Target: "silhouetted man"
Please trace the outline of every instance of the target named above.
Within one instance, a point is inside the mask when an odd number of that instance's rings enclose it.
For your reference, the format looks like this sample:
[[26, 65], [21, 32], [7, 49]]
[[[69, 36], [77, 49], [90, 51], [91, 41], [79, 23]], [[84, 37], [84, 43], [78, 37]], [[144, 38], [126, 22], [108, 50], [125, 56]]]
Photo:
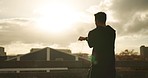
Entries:
[[115, 72], [116, 74], [115, 65], [115, 59], [114, 46], [116, 35], [116, 33], [114, 29], [108, 25], [106, 25], [106, 21], [107, 17], [105, 13], [103, 12], [99, 12], [94, 15], [95, 16], [95, 20], [96, 28], [92, 30], [88, 33], [88, 37], [81, 37], [80, 35], [79, 40], [81, 41], [85, 40], [87, 41], [90, 48], [93, 48], [92, 55], [93, 59], [92, 57], [92, 65], [91, 76], [89, 77], [94, 78], [115, 78]]

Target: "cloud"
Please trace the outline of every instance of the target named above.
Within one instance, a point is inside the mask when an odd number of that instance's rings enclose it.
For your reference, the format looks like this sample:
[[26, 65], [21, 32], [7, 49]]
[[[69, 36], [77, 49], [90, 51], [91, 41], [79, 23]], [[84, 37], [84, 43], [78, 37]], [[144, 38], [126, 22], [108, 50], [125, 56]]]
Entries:
[[147, 27], [147, 22], [146, 22], [148, 19], [147, 20], [148, 8], [147, 10], [148, 4], [147, 6], [148, 1], [146, 0], [120, 0], [116, 1], [118, 0], [112, 0], [112, 5], [109, 7], [110, 11], [111, 9], [113, 13], [113, 17], [117, 19], [119, 21], [115, 23], [110, 23], [116, 26], [114, 27], [117, 28], [119, 36], [120, 35], [129, 35], [133, 34], [136, 35], [134, 34], [141, 35], [146, 35], [142, 33], [146, 33], [148, 31], [144, 29], [147, 29], [148, 25]]
[[11, 19], [6, 19], [0, 20], [0, 34], [1, 38], [0, 41], [0, 45], [5, 47], [8, 55], [15, 54], [21, 54], [28, 53], [30, 49], [34, 47], [35, 48], [46, 47], [48, 46], [54, 48], [65, 48], [63, 47], [69, 48], [74, 52], [80, 51], [79, 49], [81, 49], [81, 51], [85, 51], [85, 52], [90, 51], [89, 49], [87, 45], [86, 45], [82, 47], [88, 48], [88, 49], [85, 50], [85, 49], [81, 47], [77, 49], [73, 49], [77, 47], [77, 46], [81, 46], [80, 42], [77, 40], [79, 36], [87, 36], [89, 30], [93, 28], [95, 26], [92, 23], [80, 22], [74, 25], [74, 28], [72, 29], [68, 32], [64, 34], [62, 34], [55, 36], [54, 34], [46, 33], [43, 31], [39, 31], [39, 30], [35, 25], [32, 19], [26, 18], [9, 18]]
[[[15, 44], [16, 41], [20, 42], [24, 44], [38, 44], [43, 43], [43, 45], [53, 45], [58, 44], [58, 47], [73, 47], [77, 45], [79, 45], [77, 41], [77, 39], [80, 35], [83, 36], [87, 36], [88, 32], [95, 27], [94, 23], [93, 14], [99, 11], [104, 11], [107, 13], [108, 17], [107, 24], [111, 25], [112, 27], [116, 29], [117, 33], [117, 42], [123, 49], [125, 45], [129, 45], [132, 46], [132, 44], [136, 45], [140, 45], [146, 43], [147, 43], [148, 35], [148, 22], [147, 24], [148, 18], [148, 8], [147, 10], [148, 4], [148, 0], [92, 0], [94, 1], [84, 0], [78, 1], [72, 0], [68, 2], [67, 1], [67, 0], [63, 1], [74, 7], [80, 12], [82, 13], [80, 17], [80, 19], [84, 20], [73, 25], [74, 29], [73, 27], [71, 30], [64, 34], [60, 33], [60, 35], [53, 34], [41, 31], [36, 27], [34, 23], [34, 19], [30, 19], [35, 17], [37, 18], [41, 16], [35, 14], [34, 11], [39, 7], [45, 3], [50, 3], [50, 1], [44, 0], [35, 0], [23, 1], [19, 0], [13, 1], [1, 0], [0, 3], [0, 34], [1, 38], [0, 41], [0, 45]], [[122, 45], [122, 43], [124, 43], [126, 42], [129, 44]], [[133, 40], [133, 42], [131, 41], [129, 40]], [[58, 0], [56, 1], [61, 1], [59, 0]], [[123, 39], [120, 38], [125, 38]]]
[[30, 44], [24, 43], [20, 41], [14, 41], [16, 42], [12, 42], [9, 44], [2, 45], [4, 48], [5, 46], [5, 51], [7, 55], [14, 55], [21, 54], [25, 54], [30, 52], [31, 48], [43, 48], [48, 47], [41, 43], [36, 43]]
[[25, 18], [29, 17], [33, 17], [37, 15], [34, 15], [34, 9], [36, 8], [43, 3], [43, 0], [12, 0], [14, 1], [1, 0], [0, 3], [0, 7], [1, 11], [0, 14], [0, 18], [8, 18], [12, 17], [10, 18], [23, 17], [27, 17]]
[[147, 10], [148, 4], [147, 6], [148, 1], [146, 0], [129, 0], [131, 1], [127, 0], [117, 0], [119, 1], [115, 0], [112, 0], [113, 3], [111, 8], [120, 12], [125, 13], [136, 11], [143, 11]]
[[133, 19], [131, 19], [131, 21], [127, 24], [126, 28], [127, 26], [126, 30], [127, 28], [126, 33], [127, 33], [130, 34], [128, 33], [133, 34], [138, 34], [147, 35], [148, 33], [148, 29], [147, 31], [148, 27], [148, 21], [147, 23], [148, 19], [148, 12], [140, 13], [142, 12], [138, 13], [137, 12], [134, 16], [133, 14]]
[[26, 41], [30, 39], [32, 42], [32, 37], [35, 37], [35, 33], [37, 33], [34, 28], [33, 24], [31, 25], [30, 21], [32, 20], [20, 18], [9, 18], [11, 19], [6, 19], [0, 20], [0, 28], [1, 26], [0, 33], [1, 38], [0, 43], [3, 44], [10, 43], [14, 41]]
[[72, 42], [78, 41], [77, 40], [80, 35], [84, 35], [87, 36], [88, 31], [94, 26], [90, 23], [86, 23], [80, 22], [79, 23], [74, 25], [74, 28], [73, 28], [65, 33], [62, 34], [62, 32], [60, 35], [56, 35], [53, 33], [49, 33], [42, 31], [40, 31], [34, 23], [32, 19], [26, 18], [12, 18], [10, 19], [0, 20], [0, 34], [1, 38], [0, 40], [0, 44], [9, 44], [16, 41], [20, 41], [24, 43], [43, 43], [51, 45], [52, 44], [59, 44], [63, 46], [67, 46], [68, 45]]

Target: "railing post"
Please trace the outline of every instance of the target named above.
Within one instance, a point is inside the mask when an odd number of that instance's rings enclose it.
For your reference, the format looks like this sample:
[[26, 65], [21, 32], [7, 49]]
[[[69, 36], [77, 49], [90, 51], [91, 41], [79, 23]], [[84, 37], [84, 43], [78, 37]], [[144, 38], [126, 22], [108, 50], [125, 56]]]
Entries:
[[50, 48], [47, 48], [47, 59], [45, 60], [50, 61]]

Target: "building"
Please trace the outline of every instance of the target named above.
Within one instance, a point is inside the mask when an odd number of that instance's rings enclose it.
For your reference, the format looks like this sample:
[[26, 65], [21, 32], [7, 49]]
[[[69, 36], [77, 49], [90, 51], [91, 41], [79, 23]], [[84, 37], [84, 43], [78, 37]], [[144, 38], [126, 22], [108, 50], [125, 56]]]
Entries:
[[71, 54], [72, 53], [70, 49], [54, 49], [56, 50], [67, 53]]
[[7, 58], [6, 53], [4, 47], [0, 47], [0, 61], [6, 60]]
[[[71, 54], [71, 50], [69, 49], [54, 49], [56, 50], [67, 53]], [[35, 52], [44, 48], [33, 48], [29, 51], [31, 52]]]
[[[0, 78], [7, 78], [8, 74], [14, 74], [12, 75], [16, 77], [12, 77], [15, 78], [19, 77], [17, 76], [22, 76], [26, 78], [41, 78], [39, 77], [46, 78], [52, 78], [54, 75], [54, 78], [66, 78], [72, 78], [73, 75], [73, 78], [76, 76], [78, 78], [86, 78], [87, 76], [87, 72], [90, 65], [90, 61], [87, 60], [78, 56], [74, 55], [70, 53], [72, 51], [68, 50], [64, 49], [64, 50], [59, 49], [55, 49], [47, 47], [46, 48], [40, 49], [31, 49], [32, 52], [26, 53], [28, 54], [20, 55], [16, 55], [18, 56], [5, 60], [7, 61], [0, 62], [0, 68], [3, 68], [1, 69], [0, 70]], [[83, 74], [82, 76], [78, 74]], [[10, 76], [10, 78], [12, 78], [11, 75]], [[39, 74], [36, 74], [37, 73]]]
[[140, 47], [140, 55], [145, 58], [148, 59], [148, 47], [145, 47], [144, 45]]
[[[12, 72], [18, 72], [16, 73], [27, 71], [37, 71], [35, 72], [42, 71], [51, 72], [51, 70], [54, 71], [65, 71], [70, 70], [74, 68], [75, 68], [74, 70], [78, 69], [76, 68], [82, 68], [79, 70], [85, 70], [86, 72], [85, 66], [87, 69], [90, 65], [90, 61], [88, 60], [75, 55], [71, 54], [71, 51], [67, 49], [68, 50], [64, 49], [55, 49], [47, 47], [46, 48], [38, 49], [40, 48], [35, 49], [35, 48], [30, 50], [30, 52], [26, 54], [22, 55], [17, 55], [17, 56], [6, 60], [6, 64], [3, 66], [7, 66], [2, 69], [0, 69], [0, 71], [4, 72], [5, 71], [10, 72], [14, 71]], [[8, 65], [9, 69], [7, 67]], [[10, 64], [7, 64], [8, 63]]]
[[[88, 69], [90, 69], [90, 61], [89, 61], [78, 56], [74, 55], [70, 53], [59, 51], [59, 50], [47, 47], [46, 48], [40, 49], [33, 52], [30, 52], [24, 55], [19, 55], [15, 57], [8, 59], [5, 61], [0, 61], [0, 78], [88, 78]], [[117, 78], [148, 78], [148, 70], [147, 65], [148, 67], [148, 61], [137, 61], [130, 60], [126, 61], [116, 61], [117, 73]], [[84, 56], [87, 54], [81, 54], [81, 53], [77, 55]], [[142, 48], [141, 50], [143, 50]]]
[[4, 47], [0, 47], [0, 56], [6, 56], [6, 53]]
[[86, 59], [89, 59], [89, 54], [87, 53], [74, 53], [72, 54]]
[[9, 59], [6, 60], [8, 61], [73, 61], [86, 60], [82, 58], [81, 58], [78, 56], [71, 54], [71, 51], [70, 50], [56, 49], [51, 48], [47, 47], [46, 48], [40, 49], [31, 49], [31, 52], [27, 54], [23, 55], [17, 55], [16, 57]]

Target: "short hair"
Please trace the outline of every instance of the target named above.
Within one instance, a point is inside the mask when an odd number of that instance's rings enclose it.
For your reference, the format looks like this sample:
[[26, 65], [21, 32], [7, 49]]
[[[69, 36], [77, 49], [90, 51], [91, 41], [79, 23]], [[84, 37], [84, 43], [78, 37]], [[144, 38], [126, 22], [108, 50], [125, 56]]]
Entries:
[[105, 12], [99, 12], [95, 14], [94, 13], [95, 19], [95, 21], [102, 22], [104, 22], [105, 24], [107, 17]]

